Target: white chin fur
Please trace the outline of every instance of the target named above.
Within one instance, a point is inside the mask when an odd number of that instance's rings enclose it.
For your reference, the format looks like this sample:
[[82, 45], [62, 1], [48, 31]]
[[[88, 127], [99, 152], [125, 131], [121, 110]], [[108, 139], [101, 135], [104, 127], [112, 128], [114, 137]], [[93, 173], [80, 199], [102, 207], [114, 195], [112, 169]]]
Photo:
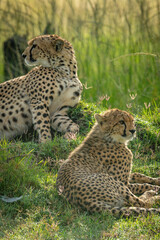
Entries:
[[25, 61], [26, 65], [30, 66], [34, 66], [38, 65], [37, 61], [35, 62], [29, 62], [25, 57]]
[[30, 66], [34, 66], [41, 65], [45, 67], [51, 67], [51, 66], [46, 59], [38, 59], [37, 61], [33, 62], [28, 61], [25, 57], [25, 61], [26, 65]]
[[51, 66], [46, 59], [39, 59], [38, 61], [38, 65], [39, 64], [45, 67], [51, 67]]
[[127, 142], [132, 140], [135, 136], [134, 135], [130, 135], [126, 137], [125, 137], [118, 135], [112, 135], [112, 138], [114, 141], [122, 143], [127, 144]]

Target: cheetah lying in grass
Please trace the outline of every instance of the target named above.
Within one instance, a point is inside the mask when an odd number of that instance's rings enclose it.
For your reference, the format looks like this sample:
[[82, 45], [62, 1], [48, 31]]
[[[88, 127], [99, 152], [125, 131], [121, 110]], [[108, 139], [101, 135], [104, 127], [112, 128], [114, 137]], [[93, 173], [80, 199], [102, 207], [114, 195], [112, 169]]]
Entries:
[[[97, 122], [81, 145], [74, 150], [66, 161], [62, 165], [58, 173], [57, 182], [57, 188], [68, 201], [77, 205], [91, 212], [98, 212], [106, 210], [110, 211], [113, 214], [127, 216], [134, 214], [138, 214], [142, 213], [146, 215], [149, 213], [160, 213], [160, 208], [149, 208], [158, 200], [160, 200], [160, 196], [155, 196], [160, 189], [160, 178], [152, 178], [139, 173], [131, 173], [133, 155], [127, 146], [127, 142], [131, 140], [135, 135], [135, 131], [134, 118], [127, 112], [116, 109], [106, 111], [103, 115], [96, 114], [95, 117]], [[134, 194], [144, 194], [140, 197], [138, 197]]]
[[39, 135], [39, 141], [42, 142], [51, 139], [51, 128], [62, 133], [77, 133], [79, 129], [79, 126], [73, 122], [67, 115], [67, 111], [69, 107], [74, 107], [79, 102], [82, 90], [82, 85], [77, 76], [77, 63], [72, 45], [67, 41], [56, 35], [44, 35], [35, 38], [28, 42], [28, 46], [23, 54], [26, 63], [31, 66], [42, 65], [32, 69], [29, 73], [24, 76], [19, 77], [0, 84], [0, 139], [4, 138], [10, 138], [23, 133], [26, 129], [27, 130], [32, 124]]

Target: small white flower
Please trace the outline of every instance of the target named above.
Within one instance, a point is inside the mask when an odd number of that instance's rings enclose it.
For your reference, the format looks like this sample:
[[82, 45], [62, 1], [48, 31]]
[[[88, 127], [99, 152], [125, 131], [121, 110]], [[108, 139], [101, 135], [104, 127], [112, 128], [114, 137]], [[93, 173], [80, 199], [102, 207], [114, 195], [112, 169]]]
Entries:
[[144, 104], [146, 109], [150, 108], [151, 104], [152, 103], [147, 104], [146, 101]]
[[129, 95], [132, 100], [134, 100], [136, 98], [137, 94], [136, 92], [135, 94], [131, 94]]
[[111, 97], [106, 95], [105, 98], [107, 102], [110, 98]]
[[132, 106], [132, 104], [130, 103], [128, 104], [126, 104], [127, 109], [128, 108], [131, 108]]

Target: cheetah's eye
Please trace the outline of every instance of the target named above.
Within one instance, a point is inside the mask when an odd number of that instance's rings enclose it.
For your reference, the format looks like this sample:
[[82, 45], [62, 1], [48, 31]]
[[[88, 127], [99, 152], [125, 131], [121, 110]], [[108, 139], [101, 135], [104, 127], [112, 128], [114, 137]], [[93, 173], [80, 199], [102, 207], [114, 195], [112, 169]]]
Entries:
[[32, 48], [34, 48], [38, 45], [34, 44], [33, 43]]
[[119, 123], [123, 125], [126, 123], [122, 120], [120, 120]]

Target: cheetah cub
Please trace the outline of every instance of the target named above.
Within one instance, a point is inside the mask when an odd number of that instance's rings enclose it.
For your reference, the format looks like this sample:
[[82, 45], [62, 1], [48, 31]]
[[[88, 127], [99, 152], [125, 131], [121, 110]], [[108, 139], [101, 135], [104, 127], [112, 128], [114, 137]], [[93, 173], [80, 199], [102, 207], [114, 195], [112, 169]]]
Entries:
[[[133, 139], [135, 132], [134, 118], [127, 112], [116, 109], [106, 111], [103, 115], [96, 114], [95, 118], [97, 121], [88, 135], [81, 145], [74, 150], [69, 156], [69, 157], [62, 165], [58, 173], [57, 182], [57, 188], [62, 195], [70, 202], [79, 206], [91, 212], [96, 211], [98, 212], [107, 210], [114, 214], [126, 216], [133, 214], [146, 213], [160, 213], [160, 208], [150, 208], [156, 201], [160, 199], [160, 196], [155, 196], [160, 189], [160, 187], [152, 184], [156, 184], [160, 185], [160, 178], [151, 178], [138, 173], [131, 173], [132, 163], [132, 154], [127, 146], [127, 142]], [[142, 196], [138, 197], [134, 194], [142, 194]]]
[[77, 133], [79, 129], [79, 126], [73, 122], [67, 115], [67, 111], [69, 107], [74, 107], [79, 102], [82, 90], [82, 85], [77, 76], [77, 64], [74, 51], [72, 45], [67, 41], [56, 35], [43, 35], [35, 38], [28, 42], [28, 46], [23, 54], [26, 64], [33, 66], [39, 65], [32, 69], [29, 73], [24, 76], [19, 77], [0, 84], [0, 139], [4, 138], [10, 138], [23, 133], [26, 130], [33, 124], [39, 135], [39, 141], [42, 142], [51, 139], [51, 128], [62, 133]]

